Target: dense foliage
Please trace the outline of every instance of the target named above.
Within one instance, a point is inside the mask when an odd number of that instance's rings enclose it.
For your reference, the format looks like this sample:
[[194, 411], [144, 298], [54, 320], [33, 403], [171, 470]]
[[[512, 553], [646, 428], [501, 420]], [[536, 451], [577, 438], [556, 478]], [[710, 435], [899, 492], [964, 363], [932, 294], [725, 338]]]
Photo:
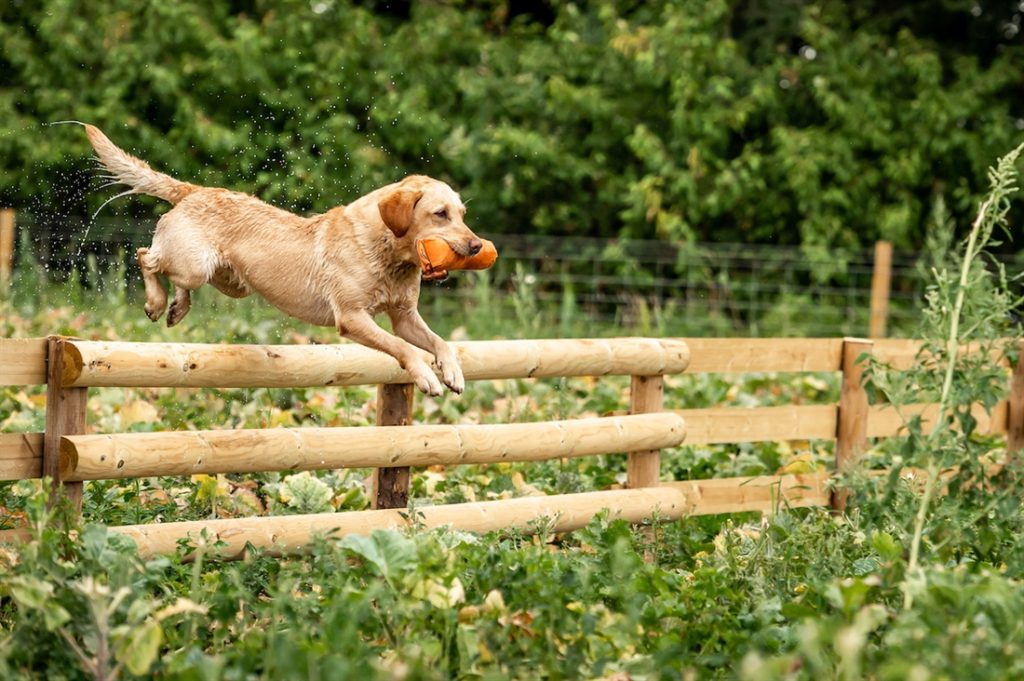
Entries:
[[423, 532], [410, 537], [390, 531], [318, 545], [303, 559], [283, 561], [256, 552], [236, 565], [201, 560], [185, 565], [176, 557], [140, 561], [129, 546], [99, 525], [86, 528], [71, 553], [62, 553], [59, 539], [44, 531], [0, 581], [6, 594], [3, 622], [16, 624], [13, 633], [0, 632], [0, 673], [6, 678], [78, 679], [149, 676], [178, 679], [578, 679], [740, 678], [745, 679], [1011, 679], [1024, 674], [1020, 654], [1024, 638], [1018, 616], [1024, 600], [1021, 582], [989, 565], [928, 566], [915, 609], [899, 610], [900, 546], [888, 533], [865, 534], [856, 520], [832, 520], [823, 511], [809, 514], [782, 513], [762, 523], [720, 525], [688, 521], [637, 533], [621, 522], [596, 521], [570, 538], [503, 536], [476, 537], [452, 532]]
[[[332, 679], [575, 679], [1011, 679], [1024, 675], [1024, 538], [1019, 458], [1006, 456], [1002, 440], [978, 434], [970, 404], [992, 405], [1007, 394], [1006, 367], [956, 351], [967, 336], [1014, 360], [1021, 332], [1006, 313], [1014, 303], [1001, 272], [983, 267], [981, 255], [1007, 217], [1017, 149], [991, 173], [993, 192], [983, 205], [964, 254], [937, 266], [923, 326], [930, 344], [910, 371], [871, 366], [871, 392], [897, 406], [906, 416], [907, 436], [876, 443], [844, 481], [855, 492], [849, 513], [839, 516], [813, 509], [660, 522], [656, 515], [644, 528], [598, 518], [581, 532], [556, 536], [539, 520], [532, 536], [502, 531], [480, 537], [447, 530], [388, 531], [317, 542], [307, 555], [283, 558], [252, 550], [237, 564], [214, 559], [208, 539], [199, 536], [173, 556], [141, 559], [131, 541], [106, 528], [110, 525], [193, 518], [365, 509], [364, 470], [90, 482], [85, 487], [84, 523], [68, 534], [65, 509], [47, 510], [46, 483], [27, 481], [0, 484], [0, 524], [22, 526], [30, 536], [24, 544], [0, 547], [0, 674], [3, 678]], [[219, 391], [92, 390], [88, 418], [98, 431], [365, 424], [373, 421], [373, 395], [368, 389], [223, 390]], [[226, 300], [199, 308], [177, 329], [146, 323], [118, 275], [87, 291], [72, 280], [59, 294], [74, 306], [50, 306], [55, 292], [20, 266], [14, 294], [0, 298], [0, 335], [30, 336], [56, 329], [84, 336], [166, 339], [300, 340], [305, 328], [277, 324], [266, 308], [250, 304], [217, 310]], [[625, 407], [627, 382], [605, 378], [556, 381], [479, 381], [462, 396], [417, 400], [416, 419], [430, 422], [517, 421], [605, 414]], [[413, 474], [411, 518], [423, 504], [612, 488], [624, 480], [624, 456], [606, 456], [528, 464], [426, 468]], [[666, 378], [666, 406], [750, 405], [837, 401], [835, 375], [722, 377], [696, 374]], [[795, 442], [758, 445], [690, 446], [664, 452], [662, 476], [677, 478], [806, 471], [824, 467], [831, 454], [823, 443]], [[41, 429], [41, 390], [13, 387], [2, 391], [0, 425], [8, 431]], [[923, 398], [942, 402], [936, 428], [927, 429], [913, 406]]]
[[[862, 246], [882, 236], [905, 248], [920, 246], [934, 197], [945, 195], [954, 214], [964, 219], [972, 208], [986, 162], [1014, 143], [1024, 122], [1019, 96], [1024, 63], [1018, 6], [970, 0], [891, 3], [797, 2], [512, 3], [506, 2], [364, 3], [347, 0], [224, 3], [42, 0], [0, 6], [0, 200], [53, 220], [98, 206], [105, 193], [88, 194], [87, 146], [79, 128], [41, 126], [65, 118], [92, 121], [160, 168], [191, 180], [257, 192], [274, 203], [299, 210], [322, 210], [412, 171], [449, 178], [472, 200], [473, 219], [481, 231], [801, 243], [809, 249]], [[157, 202], [136, 201], [122, 209], [148, 215]]]

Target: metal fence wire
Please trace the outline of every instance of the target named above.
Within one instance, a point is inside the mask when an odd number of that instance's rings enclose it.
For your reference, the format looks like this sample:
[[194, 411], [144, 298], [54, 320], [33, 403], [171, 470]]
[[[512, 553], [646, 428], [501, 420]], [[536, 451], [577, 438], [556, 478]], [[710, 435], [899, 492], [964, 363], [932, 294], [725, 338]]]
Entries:
[[[496, 315], [514, 323], [525, 314], [536, 316], [528, 321], [565, 325], [565, 315], [572, 315], [575, 329], [623, 328], [677, 335], [822, 336], [867, 335], [874, 253], [858, 251], [812, 255], [797, 247], [720, 243], [673, 244], [661, 241], [592, 239], [523, 235], [492, 235], [500, 255], [495, 267], [486, 272], [454, 276], [439, 286], [425, 286], [422, 304], [434, 306], [479, 304], [485, 298], [494, 305]], [[136, 248], [149, 244], [154, 222], [101, 217], [89, 226], [83, 219], [46, 224], [19, 215], [20, 245], [57, 280], [72, 271], [84, 271], [87, 258], [94, 257], [100, 272], [121, 261], [132, 279], [138, 279], [134, 258]], [[916, 253], [893, 253], [889, 321], [890, 336], [914, 331], [927, 284], [927, 273]]]
[[[570, 292], [576, 304], [592, 318], [631, 327], [650, 314], [676, 319], [669, 328], [682, 327], [686, 335], [823, 335], [867, 333], [873, 265], [873, 252], [854, 252], [810, 257], [799, 248], [728, 243], [672, 244], [654, 241], [502, 236], [500, 245], [503, 267], [494, 273], [496, 286], [509, 290], [531, 283], [538, 299], [556, 305]], [[913, 326], [925, 284], [912, 254], [893, 254], [890, 328], [903, 329]]]

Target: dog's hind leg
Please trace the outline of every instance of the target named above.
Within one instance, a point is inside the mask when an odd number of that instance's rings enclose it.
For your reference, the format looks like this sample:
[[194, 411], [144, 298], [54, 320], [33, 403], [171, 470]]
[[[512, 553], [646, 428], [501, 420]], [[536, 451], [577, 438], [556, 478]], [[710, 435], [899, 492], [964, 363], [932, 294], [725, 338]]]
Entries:
[[145, 287], [146, 301], [144, 308], [146, 315], [154, 322], [160, 318], [167, 306], [167, 293], [159, 277], [159, 271], [155, 262], [155, 258], [151, 256], [149, 248], [139, 248], [137, 252], [137, 260], [139, 264]]
[[191, 290], [180, 285], [175, 284], [174, 298], [168, 311], [167, 322], [168, 327], [174, 326], [182, 320], [190, 310], [191, 306]]
[[[167, 323], [168, 327], [176, 326], [187, 314], [191, 307], [191, 292], [199, 288], [209, 280], [207, 274], [192, 266], [195, 264], [185, 260], [185, 264], [189, 265], [189, 272], [179, 269], [167, 272], [168, 278], [175, 288], [174, 297], [168, 310]], [[174, 264], [180, 268], [181, 261]]]
[[215, 251], [204, 245], [192, 244], [190, 249], [176, 251], [173, 258], [165, 258], [160, 261], [168, 280], [175, 286], [174, 298], [168, 310], [167, 323], [169, 327], [176, 325], [187, 315], [191, 307], [191, 293], [211, 281], [219, 263]]

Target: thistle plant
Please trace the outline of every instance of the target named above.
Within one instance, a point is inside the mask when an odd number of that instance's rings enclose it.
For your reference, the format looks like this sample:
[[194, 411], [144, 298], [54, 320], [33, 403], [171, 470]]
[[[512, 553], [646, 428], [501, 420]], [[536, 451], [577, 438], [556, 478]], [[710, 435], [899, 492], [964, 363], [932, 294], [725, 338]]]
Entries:
[[[923, 548], [927, 543], [935, 550], [947, 550], [955, 559], [970, 553], [984, 552], [984, 525], [995, 516], [994, 510], [1013, 492], [989, 483], [995, 461], [985, 455], [990, 448], [979, 440], [976, 404], [989, 413], [1008, 389], [1005, 361], [1017, 352], [1021, 328], [1014, 326], [1012, 311], [1022, 301], [1011, 294], [1011, 282], [1002, 264], [987, 255], [1001, 231], [1006, 234], [1011, 195], [1017, 190], [1015, 163], [1024, 148], [1023, 144], [999, 160], [989, 171], [990, 191], [982, 202], [960, 251], [951, 253], [948, 265], [934, 264], [930, 271], [934, 282], [928, 288], [920, 336], [925, 340], [912, 368], [904, 372], [876, 363], [868, 369], [872, 384], [902, 414], [908, 437], [899, 444], [882, 506], [908, 490], [902, 471], [909, 466], [924, 476], [915, 502], [904, 507], [913, 513], [899, 525], [909, 521], [909, 542], [903, 590], [903, 608], [911, 608], [915, 594], [923, 587], [927, 576], [921, 566]], [[911, 407], [921, 401], [938, 404], [928, 429], [920, 410]], [[941, 509], [936, 497], [941, 484], [945, 485], [945, 499], [952, 500]], [[938, 219], [938, 230], [951, 229], [946, 220]]]

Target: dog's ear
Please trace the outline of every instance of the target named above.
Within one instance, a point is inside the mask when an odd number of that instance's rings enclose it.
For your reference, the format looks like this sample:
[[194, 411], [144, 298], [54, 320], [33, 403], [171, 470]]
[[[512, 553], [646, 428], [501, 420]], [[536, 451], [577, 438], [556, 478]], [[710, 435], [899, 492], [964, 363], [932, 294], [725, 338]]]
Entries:
[[414, 208], [424, 193], [418, 190], [398, 189], [389, 194], [378, 203], [379, 212], [386, 226], [393, 232], [396, 237], [400, 238], [406, 234], [412, 224]]

